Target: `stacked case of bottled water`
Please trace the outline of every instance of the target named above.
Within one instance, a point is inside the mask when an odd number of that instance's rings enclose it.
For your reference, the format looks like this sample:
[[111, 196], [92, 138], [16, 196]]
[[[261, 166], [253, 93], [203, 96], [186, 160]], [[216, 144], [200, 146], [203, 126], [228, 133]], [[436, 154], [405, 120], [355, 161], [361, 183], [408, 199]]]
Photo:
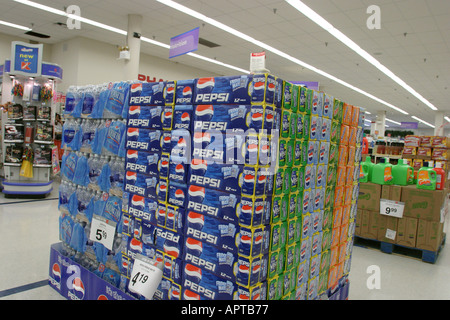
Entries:
[[[122, 241], [122, 206], [125, 154], [125, 133], [126, 125], [125, 120], [128, 108], [129, 83], [122, 82], [78, 87], [70, 87], [66, 95], [66, 104], [63, 116], [65, 120], [63, 127], [61, 148], [65, 150], [61, 164], [61, 182], [59, 190], [60, 230], [60, 238], [63, 244], [63, 254], [71, 258], [113, 285], [119, 288], [120, 282], [121, 249]], [[92, 220], [96, 215], [114, 222], [117, 226], [113, 242], [113, 246], [110, 250], [102, 244], [89, 239]]]

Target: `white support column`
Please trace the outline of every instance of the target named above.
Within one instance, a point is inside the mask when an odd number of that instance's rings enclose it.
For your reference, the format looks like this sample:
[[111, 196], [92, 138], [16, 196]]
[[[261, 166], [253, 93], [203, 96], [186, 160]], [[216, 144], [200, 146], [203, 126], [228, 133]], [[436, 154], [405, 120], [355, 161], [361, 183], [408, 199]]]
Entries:
[[435, 121], [434, 126], [435, 124], [434, 135], [436, 136], [441, 135], [441, 137], [444, 133], [444, 129], [440, 127], [444, 124], [444, 112], [442, 111], [436, 111], [435, 114]]
[[380, 137], [384, 137], [385, 133], [386, 115], [386, 111], [378, 111], [377, 114], [375, 126], [375, 130], [378, 131], [378, 136]]
[[129, 48], [130, 54], [130, 60], [125, 60], [125, 65], [124, 69], [125, 76], [124, 80], [137, 80], [139, 72], [140, 58], [140, 49], [141, 43], [140, 38], [134, 37], [134, 33], [141, 34], [142, 24], [142, 15], [130, 14], [128, 16], [128, 25], [127, 44]]

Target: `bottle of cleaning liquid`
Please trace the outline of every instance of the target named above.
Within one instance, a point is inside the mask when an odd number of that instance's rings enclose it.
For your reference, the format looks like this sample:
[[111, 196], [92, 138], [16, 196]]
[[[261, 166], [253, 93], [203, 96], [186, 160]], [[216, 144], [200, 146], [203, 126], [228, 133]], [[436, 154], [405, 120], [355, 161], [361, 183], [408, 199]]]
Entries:
[[417, 188], [420, 189], [435, 190], [436, 188], [437, 174], [434, 170], [433, 168], [428, 167], [428, 162], [424, 162], [424, 166], [423, 167], [419, 169], [417, 177]]
[[372, 163], [371, 158], [370, 156], [367, 156], [364, 162], [361, 162], [360, 169], [360, 182], [367, 182], [371, 181], [372, 177], [373, 168], [375, 165], [376, 164]]
[[408, 165], [404, 159], [398, 159], [398, 164], [392, 167], [392, 172], [394, 183], [394, 184], [402, 186], [405, 186], [409, 184], [413, 184], [414, 176], [414, 172], [412, 167]]
[[381, 158], [379, 163], [373, 166], [372, 177], [372, 182], [377, 184], [384, 185], [393, 185], [392, 166], [389, 162], [389, 158]]
[[437, 175], [436, 180], [436, 190], [442, 190], [444, 189], [445, 181], [445, 172], [442, 168], [442, 167], [441, 163], [437, 162], [436, 163], [434, 170], [435, 171]]

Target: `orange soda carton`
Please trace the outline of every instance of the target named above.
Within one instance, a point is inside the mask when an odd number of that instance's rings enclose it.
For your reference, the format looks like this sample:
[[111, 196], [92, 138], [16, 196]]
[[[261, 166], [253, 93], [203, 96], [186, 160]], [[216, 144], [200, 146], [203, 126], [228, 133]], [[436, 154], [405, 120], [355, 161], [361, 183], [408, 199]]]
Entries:
[[351, 125], [352, 117], [352, 112], [353, 106], [347, 103], [344, 103], [343, 106], [342, 123], [346, 125]]

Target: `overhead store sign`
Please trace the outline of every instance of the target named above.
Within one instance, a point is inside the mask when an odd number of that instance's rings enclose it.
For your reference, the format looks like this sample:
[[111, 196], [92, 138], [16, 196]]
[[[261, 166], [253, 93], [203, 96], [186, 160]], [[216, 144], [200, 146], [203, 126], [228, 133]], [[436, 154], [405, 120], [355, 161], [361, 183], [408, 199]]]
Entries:
[[405, 129], [418, 129], [418, 122], [401, 122], [401, 127]]
[[174, 37], [170, 39], [170, 43], [169, 58], [173, 58], [194, 51], [198, 50], [199, 34], [199, 27]]
[[289, 81], [292, 83], [298, 85], [304, 86], [309, 89], [313, 89], [314, 90], [319, 91], [319, 82], [315, 82], [301, 81]]
[[19, 74], [27, 76], [41, 76], [42, 60], [43, 48], [43, 44], [30, 44], [22, 42], [17, 41], [13, 41], [11, 49], [11, 73], [15, 74]]

